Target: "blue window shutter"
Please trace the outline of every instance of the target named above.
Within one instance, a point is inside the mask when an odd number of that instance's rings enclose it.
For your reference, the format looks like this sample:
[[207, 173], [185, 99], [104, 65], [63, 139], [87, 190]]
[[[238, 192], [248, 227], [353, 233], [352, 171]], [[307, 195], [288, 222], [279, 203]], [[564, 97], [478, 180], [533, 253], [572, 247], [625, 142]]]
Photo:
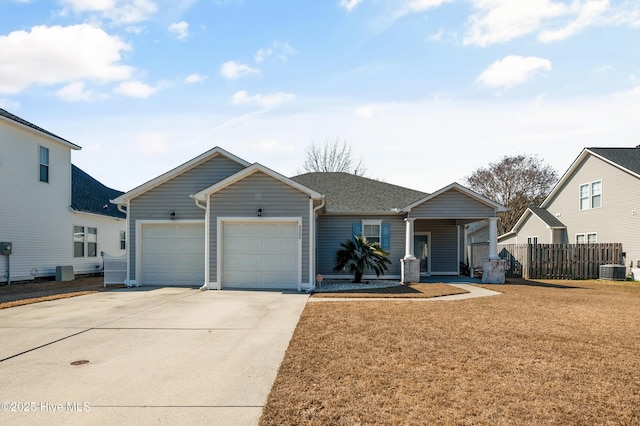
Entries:
[[353, 223], [352, 226], [352, 237], [354, 238], [357, 236], [362, 234], [362, 224], [360, 223]]
[[386, 250], [390, 250], [390, 223], [382, 223], [381, 226], [381, 247]]

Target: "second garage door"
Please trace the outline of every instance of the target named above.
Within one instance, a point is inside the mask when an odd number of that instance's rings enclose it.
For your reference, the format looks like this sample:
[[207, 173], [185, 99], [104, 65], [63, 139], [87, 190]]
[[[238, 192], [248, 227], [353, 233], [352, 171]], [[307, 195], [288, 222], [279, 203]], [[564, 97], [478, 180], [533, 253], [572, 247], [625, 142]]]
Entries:
[[222, 286], [229, 288], [293, 289], [297, 288], [300, 277], [299, 262], [299, 238], [297, 222], [231, 222], [223, 224], [222, 277]]

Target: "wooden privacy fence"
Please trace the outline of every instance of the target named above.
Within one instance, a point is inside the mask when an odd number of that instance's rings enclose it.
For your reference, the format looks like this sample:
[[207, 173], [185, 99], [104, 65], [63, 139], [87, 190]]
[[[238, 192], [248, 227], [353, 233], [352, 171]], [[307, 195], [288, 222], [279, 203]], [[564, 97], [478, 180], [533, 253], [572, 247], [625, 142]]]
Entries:
[[622, 243], [602, 243], [598, 244], [504, 244], [498, 245], [499, 256], [507, 261], [506, 277], [532, 279], [590, 279], [599, 278], [599, 266], [606, 264], [621, 264], [623, 260]]

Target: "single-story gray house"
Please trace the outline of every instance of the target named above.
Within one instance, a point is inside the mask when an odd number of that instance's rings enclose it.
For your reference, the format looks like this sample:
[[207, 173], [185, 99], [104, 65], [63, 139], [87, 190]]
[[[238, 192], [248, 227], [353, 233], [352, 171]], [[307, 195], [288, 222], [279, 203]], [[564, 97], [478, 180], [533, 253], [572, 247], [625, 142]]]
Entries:
[[[466, 262], [465, 224], [487, 219], [493, 231], [490, 238], [495, 256], [497, 244], [496, 215], [504, 207], [456, 183], [451, 184], [431, 194], [345, 173], [310, 173], [288, 178], [258, 163], [251, 164], [217, 146], [193, 159], [112, 200], [127, 216], [128, 285], [196, 285], [214, 289], [231, 288], [310, 289], [315, 285], [317, 273], [327, 278], [351, 278], [349, 272], [333, 272], [335, 254], [341, 243], [358, 234], [363, 234], [370, 240], [379, 242], [388, 252], [393, 263], [384, 278], [401, 279], [401, 259], [418, 257], [421, 275], [460, 275], [460, 262]], [[376, 277], [365, 274], [365, 279]]]

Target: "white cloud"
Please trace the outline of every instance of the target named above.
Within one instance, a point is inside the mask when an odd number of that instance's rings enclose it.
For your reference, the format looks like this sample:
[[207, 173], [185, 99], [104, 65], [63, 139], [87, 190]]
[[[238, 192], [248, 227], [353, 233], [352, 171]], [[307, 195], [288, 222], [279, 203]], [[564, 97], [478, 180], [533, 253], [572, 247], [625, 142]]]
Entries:
[[[544, 43], [568, 38], [584, 28], [593, 25], [600, 20], [610, 7], [609, 0], [574, 0], [570, 4], [552, 0], [528, 0], [524, 3], [511, 0], [472, 0], [476, 12], [469, 19], [468, 24], [469, 28], [464, 38], [464, 44], [468, 45], [472, 44], [485, 47], [492, 44], [506, 42], [515, 38], [541, 31], [537, 38]], [[552, 30], [548, 27], [560, 27]]]
[[254, 59], [256, 63], [261, 63], [269, 56], [273, 53], [271, 49], [269, 48], [262, 48], [264, 49], [259, 49], [254, 55]]
[[179, 22], [170, 24], [168, 30], [176, 36], [180, 40], [186, 40], [189, 35], [189, 24], [183, 20]]
[[254, 59], [256, 63], [260, 63], [264, 62], [267, 58], [273, 55], [281, 60], [281, 61], [286, 62], [289, 57], [297, 53], [297, 51], [287, 42], [281, 42], [276, 40], [271, 43], [270, 47], [266, 48], [259, 49], [254, 55]]
[[253, 68], [245, 64], [242, 64], [235, 61], [228, 61], [223, 64], [220, 68], [221, 75], [228, 79], [238, 79], [242, 77], [247, 75], [258, 74], [261, 72], [259, 69]]
[[157, 12], [158, 8], [156, 4], [153, 0], [63, 0], [63, 4], [76, 13], [89, 13], [98, 14], [99, 17], [109, 20], [117, 24], [130, 24], [148, 20], [151, 16]]
[[207, 77], [199, 74], [197, 73], [193, 73], [191, 74], [185, 78], [184, 82], [190, 84], [198, 83], [203, 81], [207, 79]]
[[385, 108], [385, 104], [369, 104], [356, 108], [356, 114], [358, 117], [367, 119], [372, 118], [378, 116], [383, 112]]
[[83, 80], [106, 81], [118, 81], [128, 79], [133, 71], [133, 67], [121, 64], [121, 52], [130, 50], [130, 46], [116, 36], [111, 36], [101, 29], [87, 24], [82, 24], [65, 27], [57, 26], [35, 26], [29, 31], [16, 31], [0, 37], [0, 93], [17, 93], [34, 84], [53, 85]]
[[57, 97], [63, 101], [70, 102], [90, 102], [98, 99], [100, 97], [92, 90], [86, 89], [84, 81], [78, 81], [69, 84], [64, 87], [56, 92]]
[[159, 88], [150, 86], [137, 80], [130, 80], [132, 81], [127, 81], [120, 84], [114, 89], [115, 93], [130, 97], [139, 98], [148, 98], [159, 90]]
[[543, 42], [550, 42], [565, 39], [580, 31], [581, 29], [589, 26], [609, 8], [609, 0], [594, 0], [581, 4], [575, 4], [571, 6], [576, 9], [578, 17], [575, 20], [571, 22], [563, 28], [556, 30], [547, 30], [540, 33], [539, 40]]
[[362, 1], [363, 0], [341, 0], [340, 2], [340, 6], [344, 8], [349, 12], [359, 5]]
[[551, 70], [551, 62], [547, 59], [535, 57], [526, 57], [511, 55], [495, 62], [482, 72], [476, 81], [490, 88], [499, 88], [508, 89], [517, 84], [521, 84], [539, 72]]
[[252, 105], [267, 109], [292, 101], [295, 97], [294, 94], [283, 92], [278, 92], [264, 95], [262, 94], [258, 94], [251, 96], [245, 91], [237, 91], [232, 97], [231, 103], [237, 105]]
[[470, 27], [464, 39], [464, 45], [474, 44], [482, 46], [509, 41], [514, 38], [539, 30], [542, 20], [557, 17], [567, 13], [567, 7], [563, 4], [553, 2], [549, 0], [527, 0], [526, 2], [509, 0], [473, 0], [474, 7], [478, 11], [469, 18]]

